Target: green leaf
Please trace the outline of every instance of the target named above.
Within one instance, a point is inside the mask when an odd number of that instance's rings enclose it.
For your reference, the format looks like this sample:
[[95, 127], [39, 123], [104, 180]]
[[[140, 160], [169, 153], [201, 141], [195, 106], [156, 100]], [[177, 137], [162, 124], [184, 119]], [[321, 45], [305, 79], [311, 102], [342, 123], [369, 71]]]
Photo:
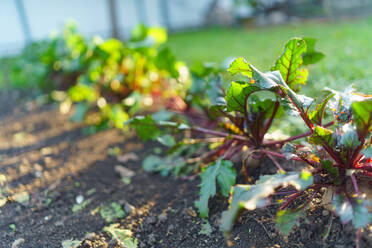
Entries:
[[292, 229], [295, 225], [299, 226], [299, 218], [304, 217], [306, 211], [302, 210], [297, 211], [293, 210], [285, 209], [284, 210], [280, 210], [277, 212], [276, 225], [279, 231], [285, 235], [288, 235]]
[[129, 120], [130, 126], [135, 128], [138, 135], [141, 139], [145, 141], [149, 139], [155, 140], [160, 134], [160, 130], [150, 115], [146, 115], [148, 116], [138, 116]]
[[176, 156], [171, 156], [161, 157], [154, 155], [148, 155], [144, 160], [142, 164], [143, 168], [146, 172], [160, 172], [161, 175], [166, 176], [172, 171], [174, 171], [176, 175], [178, 170], [179, 172], [181, 168], [185, 166], [185, 161], [182, 157]]
[[241, 73], [241, 74], [250, 78], [252, 77], [252, 71], [250, 66], [248, 62], [246, 62], [244, 58], [240, 57], [233, 61], [228, 69], [228, 72], [232, 75], [236, 75], [237, 73]]
[[[288, 105], [286, 109], [291, 109], [291, 113], [295, 110], [300, 109], [304, 112], [306, 112], [305, 108], [306, 109], [310, 107], [314, 100], [311, 98], [304, 95], [296, 94], [286, 83], [283, 79], [281, 75], [278, 71], [268, 72], [270, 73], [264, 73], [260, 72], [252, 66], [253, 73], [253, 77], [255, 81], [255, 85], [263, 89], [275, 89], [279, 86], [283, 92], [287, 95], [290, 100], [290, 103], [285, 101], [283, 102]], [[296, 105], [291, 107], [290, 105]]]
[[304, 37], [303, 40], [305, 40], [307, 47], [307, 52], [303, 54], [303, 65], [307, 65], [316, 63], [318, 62], [326, 56], [323, 53], [316, 51], [315, 50], [316, 39], [311, 38], [307, 37]]
[[372, 145], [369, 145], [369, 146], [361, 151], [362, 154], [367, 158], [372, 158]]
[[349, 127], [346, 132], [342, 134], [340, 141], [340, 145], [344, 146], [344, 147], [353, 149], [357, 147], [360, 143], [358, 136], [357, 131], [354, 129], [349, 125], [346, 125]]
[[170, 147], [174, 146], [176, 143], [176, 142], [173, 136], [168, 134], [166, 134], [157, 138], [157, 141], [165, 146]]
[[298, 190], [303, 190], [313, 184], [313, 178], [310, 172], [304, 171], [300, 173], [293, 173], [269, 175], [261, 176], [259, 180], [253, 185], [236, 185], [233, 189], [231, 202], [228, 210], [223, 212], [222, 217], [222, 221], [220, 229], [225, 233], [229, 233], [231, 231], [234, 222], [237, 218], [242, 209], [252, 210], [258, 208], [266, 206], [269, 202], [268, 197], [276, 191], [274, 190], [280, 186], [285, 187], [289, 185], [293, 186]]
[[94, 88], [90, 86], [83, 84], [78, 84], [74, 86], [73, 86], [68, 90], [68, 94], [72, 101], [76, 102], [85, 101], [92, 102], [96, 100], [97, 98], [97, 94]]
[[155, 61], [155, 64], [159, 69], [164, 70], [170, 73], [172, 77], [177, 78], [179, 75], [178, 71], [176, 69], [175, 65], [177, 61], [176, 60], [175, 56], [172, 52], [168, 47], [164, 47], [166, 48], [161, 49], [158, 54]]
[[132, 237], [132, 232], [129, 230], [120, 228], [120, 224], [116, 223], [117, 224], [112, 224], [103, 228], [103, 231], [106, 232], [112, 236], [112, 238], [116, 239], [119, 243], [119, 245], [128, 248], [137, 248], [138, 243], [137, 239], [133, 238]]
[[125, 213], [121, 206], [117, 203], [116, 202], [112, 202], [109, 206], [106, 206], [101, 209], [100, 210], [99, 212], [101, 216], [106, 222], [106, 223], [110, 223], [118, 219], [124, 218], [126, 214]]
[[193, 63], [190, 68], [190, 71], [198, 77], [201, 78], [203, 78], [207, 76], [214, 71], [214, 67], [209, 63], [204, 63], [201, 61], [197, 61]]
[[231, 162], [226, 160], [219, 160], [214, 164], [209, 166], [205, 170], [201, 175], [202, 181], [200, 187], [201, 187], [200, 192], [200, 199], [194, 203], [198, 209], [201, 217], [203, 218], [208, 216], [209, 209], [208, 208], [208, 202], [209, 198], [214, 196], [216, 193], [216, 179], [219, 186], [222, 194], [227, 197], [230, 189], [235, 183], [236, 176], [236, 172]]
[[242, 82], [232, 82], [226, 93], [225, 99], [227, 103], [227, 111], [238, 111], [242, 113], [244, 113], [245, 109], [245, 99], [247, 95], [255, 91], [259, 90], [260, 89], [256, 86]]
[[289, 40], [285, 46], [283, 54], [279, 58], [271, 69], [273, 71], [279, 70], [282, 76], [287, 85], [293, 90], [297, 91], [299, 88], [298, 84], [306, 84], [307, 77], [308, 73], [306, 69], [299, 69], [303, 63], [302, 54], [306, 52], [307, 48], [306, 43], [303, 39], [298, 38], [294, 38]]
[[318, 145], [327, 145], [331, 146], [333, 141], [332, 134], [333, 136], [333, 131], [329, 129], [325, 128], [321, 126], [316, 126], [313, 133], [309, 138], [309, 142]]
[[355, 122], [357, 129], [358, 133], [371, 132], [372, 130], [372, 98], [368, 98], [363, 101], [356, 101], [351, 104], [352, 109], [353, 113], [353, 118]]
[[129, 115], [125, 112], [122, 106], [118, 104], [115, 104], [111, 109], [108, 115], [109, 119], [114, 126], [115, 127], [119, 129], [124, 128], [124, 126], [125, 122], [129, 119]]
[[66, 240], [62, 241], [62, 248], [75, 248], [79, 247], [82, 241], [78, 240], [74, 240], [72, 239], [70, 240]]
[[368, 212], [368, 207], [370, 204], [369, 200], [358, 198], [348, 198], [343, 194], [336, 194], [333, 198], [332, 203], [332, 207], [335, 212], [340, 218], [343, 223], [347, 223], [351, 220], [355, 228], [361, 228], [366, 226], [371, 223], [372, 219], [372, 214]]
[[261, 72], [257, 69], [254, 66], [250, 65], [252, 71], [252, 75], [254, 80], [254, 85], [260, 88], [260, 89], [267, 90], [272, 89], [278, 87], [277, 81], [283, 81], [283, 80], [279, 72], [275, 71], [273, 72], [263, 73]]
[[335, 94], [330, 94], [324, 99], [323, 99], [321, 103], [316, 105], [316, 109], [309, 114], [309, 118], [312, 122], [313, 123], [320, 125], [322, 124], [323, 115], [328, 102], [334, 95]]
[[83, 121], [85, 116], [89, 109], [89, 105], [84, 103], [78, 103], [75, 108], [75, 112], [74, 113], [72, 117], [71, 115], [70, 121], [77, 122], [81, 122]]

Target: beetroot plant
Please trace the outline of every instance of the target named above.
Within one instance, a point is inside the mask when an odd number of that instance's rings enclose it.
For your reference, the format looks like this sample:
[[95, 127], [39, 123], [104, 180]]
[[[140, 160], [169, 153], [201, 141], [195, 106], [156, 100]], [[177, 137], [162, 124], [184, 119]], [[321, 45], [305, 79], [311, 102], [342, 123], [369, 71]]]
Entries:
[[[273, 160], [279, 171], [285, 173], [283, 169], [275, 158], [278, 154], [267, 149], [271, 148], [275, 149], [285, 141], [276, 142], [264, 138], [275, 120], [284, 114], [284, 110], [293, 108], [289, 101], [285, 102], [282, 95], [278, 93], [278, 86], [270, 77], [285, 78], [285, 83], [292, 92], [298, 92], [307, 79], [307, 70], [303, 68], [304, 64], [316, 63], [323, 55], [314, 50], [314, 40], [310, 39], [294, 38], [287, 42], [283, 53], [276, 62], [270, 73], [264, 74], [250, 65], [241, 57], [232, 62], [228, 70], [237, 80], [230, 83], [227, 88], [222, 88], [222, 84], [210, 86], [205, 98], [209, 97], [210, 106], [207, 111], [214, 114], [217, 125], [205, 127], [195, 125], [184, 122], [155, 121], [151, 116], [133, 118], [130, 122], [141, 138], [159, 140], [164, 144], [164, 136], [168, 140], [167, 144], [170, 148], [166, 159], [152, 157], [144, 162], [145, 169], [151, 168], [155, 171], [164, 170], [171, 171], [173, 167], [178, 173], [183, 168], [192, 168], [193, 173], [201, 175], [202, 182], [200, 186], [200, 198], [195, 204], [199, 210], [201, 217], [206, 217], [208, 213], [208, 199], [216, 194], [218, 185], [222, 195], [227, 197], [230, 189], [235, 183], [237, 174], [231, 160], [233, 156], [244, 151], [243, 166], [244, 172], [249, 156], [259, 160], [266, 156]], [[174, 153], [191, 144], [200, 144], [203, 150], [194, 149], [194, 153], [189, 151], [187, 159], [175, 159]], [[178, 142], [168, 133], [170, 129], [162, 129], [161, 127], [170, 127], [177, 130], [187, 130], [189, 139], [184, 139]], [[178, 151], [177, 156], [181, 156], [185, 154]], [[295, 136], [293, 140], [303, 136]], [[303, 101], [307, 101], [307, 98], [303, 97]], [[307, 43], [311, 44], [308, 48]]]
[[[277, 214], [277, 228], [287, 235], [291, 229], [305, 212], [314, 197], [324, 190], [327, 197], [323, 197], [325, 204], [329, 203], [333, 212], [338, 215], [343, 223], [352, 222], [355, 228], [360, 229], [371, 223], [372, 216], [368, 211], [369, 202], [365, 193], [361, 191], [360, 185], [364, 184], [372, 179], [371, 163], [372, 97], [357, 93], [350, 87], [342, 92], [327, 89], [328, 95], [318, 104], [314, 105], [314, 99], [296, 93], [277, 71], [266, 73], [260, 73], [262, 79], [254, 84], [259, 87], [262, 82], [270, 85], [269, 89], [277, 94], [280, 99], [280, 104], [285, 107], [288, 112], [296, 114], [301, 119], [309, 131], [301, 135], [290, 138], [284, 141], [273, 141], [265, 144], [285, 144], [280, 153], [267, 151], [270, 155], [287, 159], [302, 161], [308, 165], [308, 169], [298, 172], [262, 176], [254, 185], [236, 185], [232, 191], [231, 201], [229, 209], [223, 213], [221, 229], [226, 233], [230, 232], [237, 217], [243, 209], [251, 210], [268, 205], [273, 195], [281, 194], [285, 196]], [[289, 142], [301, 137], [307, 137], [307, 142], [293, 144]], [[254, 67], [250, 66], [252, 73], [258, 73]], [[331, 119], [331, 122], [325, 123], [325, 118]], [[283, 191], [289, 185], [291, 189]], [[297, 204], [292, 204], [297, 200]]]

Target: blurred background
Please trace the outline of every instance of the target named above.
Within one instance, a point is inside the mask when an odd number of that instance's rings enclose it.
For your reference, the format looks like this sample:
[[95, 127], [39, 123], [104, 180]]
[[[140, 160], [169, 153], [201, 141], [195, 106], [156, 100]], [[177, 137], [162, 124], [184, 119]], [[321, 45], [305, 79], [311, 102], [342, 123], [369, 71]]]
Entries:
[[296, 36], [311, 36], [318, 40], [317, 47], [327, 56], [311, 72], [311, 80], [317, 80], [320, 89], [325, 85], [339, 89], [348, 83], [353, 83], [361, 90], [370, 92], [370, 84], [367, 79], [372, 78], [372, 65], [370, 57], [372, 50], [372, 20], [369, 16], [372, 12], [372, 0], [201, 0], [92, 0], [88, 1], [80, 0], [1, 0], [0, 5], [0, 57], [11, 57], [20, 53], [24, 47], [34, 42], [49, 38], [61, 32], [68, 21], [74, 20], [80, 33], [87, 39], [97, 35], [103, 38], [114, 37], [123, 40], [128, 40], [134, 27], [139, 23], [149, 26], [163, 26], [170, 32], [167, 44], [178, 59], [184, 61], [189, 65], [196, 61], [223, 63], [226, 58], [242, 56], [263, 70], [268, 70], [282, 50], [283, 44], [290, 38]]

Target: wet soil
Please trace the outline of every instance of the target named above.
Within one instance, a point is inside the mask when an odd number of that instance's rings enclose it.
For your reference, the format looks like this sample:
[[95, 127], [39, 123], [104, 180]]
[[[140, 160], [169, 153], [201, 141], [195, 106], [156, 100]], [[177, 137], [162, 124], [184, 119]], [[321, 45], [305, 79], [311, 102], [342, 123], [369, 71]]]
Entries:
[[[193, 202], [198, 198], [199, 179], [186, 180], [146, 173], [141, 169], [141, 160], [154, 151], [157, 144], [140, 142], [133, 133], [123, 133], [117, 130], [109, 130], [86, 136], [82, 125], [69, 122], [69, 115], [61, 115], [54, 105], [21, 109], [17, 111], [7, 110], [6, 114], [0, 115], [0, 173], [2, 177], [0, 194], [8, 198], [8, 202], [0, 209], [0, 247], [12, 247], [17, 239], [16, 247], [37, 248], [62, 247], [62, 241], [72, 239], [82, 241], [79, 247], [120, 247], [102, 229], [108, 225], [96, 210], [115, 201], [126, 209], [126, 216], [115, 221], [123, 228], [131, 230], [137, 239], [139, 247], [219, 247], [228, 247], [218, 228], [221, 212], [227, 208], [227, 200], [218, 195], [209, 202], [210, 210], [209, 222], [211, 226], [211, 235], [201, 234], [202, 221], [198, 216]], [[350, 225], [342, 225], [338, 219], [333, 216], [333, 224], [328, 238], [324, 241], [322, 235], [326, 230], [331, 218], [329, 212], [321, 208], [316, 208], [308, 211], [308, 221], [301, 221], [300, 225], [287, 237], [283, 237], [275, 227], [274, 220], [277, 207], [274, 203], [270, 208], [246, 212], [239, 218], [232, 235], [233, 247], [305, 247], [309, 248], [326, 247], [354, 247], [355, 232]], [[115, 165], [121, 165], [135, 172], [129, 185], [122, 181], [115, 169]], [[135, 153], [140, 160], [135, 161], [119, 162], [116, 156], [110, 156], [116, 148], [122, 154]], [[263, 170], [253, 169], [249, 171], [254, 179], [261, 173], [271, 173], [276, 171], [274, 165], [264, 162]], [[371, 231], [365, 231], [362, 237], [361, 247], [371, 247]], [[89, 202], [83, 209], [73, 212], [73, 208], [80, 196]], [[28, 200], [16, 201], [17, 197], [25, 192], [29, 196]]]

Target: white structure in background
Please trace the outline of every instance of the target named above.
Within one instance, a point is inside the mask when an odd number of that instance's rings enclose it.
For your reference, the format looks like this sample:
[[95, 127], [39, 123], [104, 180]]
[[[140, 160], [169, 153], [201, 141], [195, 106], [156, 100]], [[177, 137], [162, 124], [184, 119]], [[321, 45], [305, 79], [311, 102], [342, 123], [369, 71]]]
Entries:
[[[46, 38], [50, 35], [52, 31], [60, 31], [68, 20], [76, 20], [79, 29], [85, 36], [99, 35], [103, 37], [107, 37], [111, 35], [112, 21], [110, 14], [110, 3], [115, 2], [116, 6], [115, 10], [117, 27], [120, 35], [123, 38], [127, 37], [131, 29], [139, 22], [143, 22], [147, 25], [156, 26], [167, 26], [171, 25], [171, 30], [176, 30], [201, 26], [206, 22], [205, 15], [213, 0], [0, 0], [0, 56], [9, 55], [19, 52], [24, 46], [28, 40], [34, 41]], [[232, 0], [218, 0], [220, 6], [227, 7], [232, 7]], [[164, 12], [164, 4], [168, 6]]]

